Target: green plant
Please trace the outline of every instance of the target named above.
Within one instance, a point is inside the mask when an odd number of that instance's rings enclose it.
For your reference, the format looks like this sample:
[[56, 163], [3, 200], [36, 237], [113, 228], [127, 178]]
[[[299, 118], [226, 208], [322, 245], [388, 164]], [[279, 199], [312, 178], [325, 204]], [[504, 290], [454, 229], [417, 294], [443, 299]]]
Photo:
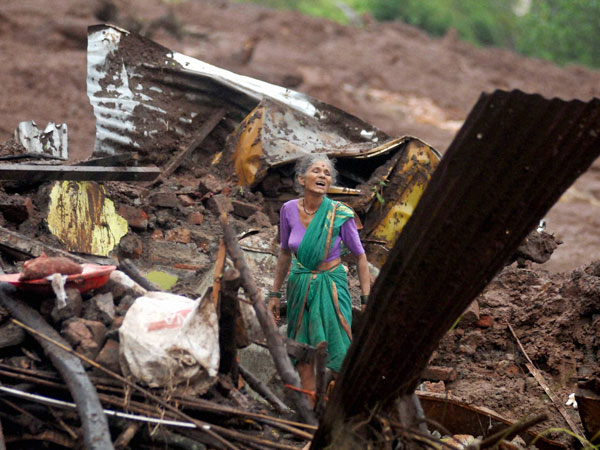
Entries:
[[359, 14], [367, 13], [381, 21], [400, 20], [420, 28], [435, 36], [443, 36], [451, 29], [455, 29], [461, 39], [483, 46], [496, 46], [511, 49], [529, 56], [547, 59], [559, 64], [578, 63], [600, 68], [600, 46], [596, 45], [596, 35], [600, 35], [600, 0], [533, 0], [525, 7], [521, 0], [429, 0], [425, 2], [418, 0], [391, 1], [387, 0], [237, 0], [249, 1], [273, 8], [296, 10], [306, 14], [322, 17], [346, 24], [348, 20], [339, 3], [344, 3]]
[[375, 196], [377, 200], [382, 206], [385, 204], [385, 200], [383, 197], [383, 189], [386, 185], [387, 187], [387, 182], [383, 180], [378, 180], [377, 183], [372, 186], [371, 187], [371, 191], [374, 192]]

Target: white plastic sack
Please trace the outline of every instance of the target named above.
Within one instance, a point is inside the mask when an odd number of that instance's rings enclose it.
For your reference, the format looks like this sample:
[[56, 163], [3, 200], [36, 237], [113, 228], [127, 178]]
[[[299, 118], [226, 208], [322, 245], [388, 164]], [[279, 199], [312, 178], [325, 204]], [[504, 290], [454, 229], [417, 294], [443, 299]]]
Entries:
[[214, 306], [209, 298], [195, 301], [185, 297], [163, 292], [148, 292], [144, 296], [137, 298], [128, 311], [119, 330], [120, 338], [120, 358], [123, 374], [130, 374], [137, 380], [151, 387], [171, 387], [184, 383], [199, 393], [205, 391], [216, 379], [219, 363], [219, 348], [218, 321]]

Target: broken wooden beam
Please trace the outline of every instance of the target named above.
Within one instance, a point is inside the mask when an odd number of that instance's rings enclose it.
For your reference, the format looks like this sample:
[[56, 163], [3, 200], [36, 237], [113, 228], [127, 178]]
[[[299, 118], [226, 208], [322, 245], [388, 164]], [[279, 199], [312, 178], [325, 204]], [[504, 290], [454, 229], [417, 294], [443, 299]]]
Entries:
[[118, 265], [118, 269], [123, 272], [142, 287], [148, 291], [160, 291], [164, 290], [149, 280], [144, 276], [130, 259], [125, 258], [120, 260]]
[[[289, 357], [293, 358], [300, 362], [311, 363], [314, 361], [317, 349], [314, 347], [307, 344], [296, 341], [285, 336], [282, 336], [285, 347]], [[268, 344], [264, 341], [254, 341], [254, 343], [264, 348], [268, 348]]]
[[[33, 337], [38, 341], [64, 379], [78, 408], [84, 434], [83, 438], [86, 448], [93, 449], [109, 449], [113, 448], [107, 420], [97, 395], [95, 388], [89, 379], [79, 359], [60, 348], [34, 335]], [[0, 304], [8, 310], [16, 319], [41, 333], [66, 346], [69, 346], [52, 327], [46, 323], [39, 313], [11, 296], [17, 289], [6, 283], [0, 283]]]
[[[268, 347], [283, 383], [300, 389], [300, 379], [287, 355], [283, 341], [273, 317], [268, 311], [263, 301], [261, 293], [257, 288], [246, 262], [235, 233], [228, 221], [227, 214], [219, 208], [219, 204], [214, 202], [224, 234], [224, 240], [229, 254], [241, 276], [242, 285], [252, 304], [259, 322], [267, 340]], [[316, 424], [316, 419], [304, 394], [292, 388], [290, 394], [298, 412], [304, 421], [310, 424]]]
[[19, 233], [0, 227], [0, 249], [19, 256], [22, 260], [41, 256], [42, 252], [49, 256], [63, 256], [71, 259], [79, 263], [86, 263], [91, 262], [84, 258], [42, 243]]
[[13, 181], [26, 180], [29, 182], [42, 182], [56, 180], [87, 181], [94, 181], [98, 182], [113, 181], [134, 182], [132, 181], [146, 182], [154, 180], [161, 173], [161, 169], [157, 167], [112, 167], [52, 165], [8, 164], [0, 164], [0, 180], [9, 180]]
[[227, 108], [219, 108], [207, 119], [193, 135], [192, 141], [169, 161], [161, 174], [160, 178], [165, 179], [172, 175], [183, 162], [205, 139], [219, 123], [227, 113]]
[[312, 448], [322, 448], [332, 443], [334, 437], [344, 436], [346, 427], [353, 421], [362, 420], [378, 407], [383, 411], [389, 409], [396, 398], [413, 392], [428, 361], [440, 340], [464, 310], [503, 266], [525, 237], [580, 174], [584, 172], [600, 154], [600, 100], [595, 99], [587, 103], [579, 101], [548, 100], [538, 95], [528, 95], [519, 91], [497, 92], [482, 95], [441, 161], [411, 218], [400, 235], [374, 285], [364, 324], [357, 332], [348, 352], [320, 427], [312, 443]]
[[[220, 300], [215, 303], [216, 307], [219, 312], [219, 340], [220, 358], [219, 373], [229, 374], [233, 385], [237, 386], [239, 377], [238, 364], [237, 344], [240, 340], [238, 327], [237, 325], [241, 319], [240, 307], [238, 297], [238, 289], [241, 284], [240, 276], [238, 271], [234, 269], [227, 270], [224, 274], [222, 272], [225, 261], [226, 252], [225, 243], [221, 241], [215, 266], [215, 273], [212, 292], [213, 296], [217, 291], [217, 296], [214, 300]], [[221, 262], [218, 261], [222, 255]]]
[[90, 159], [78, 162], [73, 164], [75, 166], [105, 166], [107, 167], [122, 166], [132, 161], [136, 161], [138, 159], [138, 155], [135, 153], [123, 153], [109, 156]]
[[316, 378], [316, 397], [315, 412], [318, 418], [322, 417], [325, 410], [327, 391], [327, 375], [326, 377], [327, 369], [326, 365], [327, 351], [327, 341], [322, 341], [317, 346], [314, 365]]
[[239, 371], [251, 388], [263, 397], [277, 409], [279, 413], [287, 413], [291, 412], [289, 407], [270, 390], [267, 385], [251, 372], [239, 363], [238, 365]]

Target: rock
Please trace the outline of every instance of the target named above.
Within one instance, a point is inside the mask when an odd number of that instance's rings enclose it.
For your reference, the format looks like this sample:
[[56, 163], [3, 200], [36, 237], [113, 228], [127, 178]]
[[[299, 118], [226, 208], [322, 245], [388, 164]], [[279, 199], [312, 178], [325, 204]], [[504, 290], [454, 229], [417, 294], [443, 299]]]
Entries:
[[209, 208], [212, 212], [216, 214], [218, 209], [223, 212], [228, 213], [233, 212], [233, 206], [230, 198], [223, 195], [215, 195], [209, 199], [207, 203]]
[[445, 385], [444, 381], [440, 381], [435, 383], [428, 381], [424, 381], [420, 386], [422, 390], [429, 392], [438, 393], [442, 394], [446, 392]]
[[152, 206], [168, 208], [176, 208], [179, 203], [176, 194], [171, 192], [156, 192], [151, 194], [150, 193], [148, 200]]
[[54, 323], [60, 323], [70, 318], [77, 317], [81, 317], [83, 302], [81, 294], [78, 289], [68, 288], [65, 291], [67, 295], [65, 307], [60, 309], [57, 308], [55, 299], [53, 300], [54, 304], [50, 314]]
[[[94, 360], [98, 354], [101, 348], [95, 340], [91, 339], [83, 339], [80, 344], [75, 350], [79, 353], [91, 360]], [[85, 368], [89, 368], [91, 365], [85, 361], [82, 361], [82, 363]]]
[[250, 226], [254, 226], [258, 228], [270, 228], [272, 225], [269, 216], [261, 211], [258, 211], [249, 217], [247, 222]]
[[193, 198], [188, 195], [184, 194], [182, 195], [178, 195], [177, 197], [181, 205], [187, 207], [194, 206], [196, 202]]
[[113, 300], [117, 300], [122, 299], [123, 296], [129, 295], [135, 298], [144, 295], [147, 291], [123, 272], [118, 270], [112, 272], [108, 281], [104, 286], [97, 290], [98, 295], [99, 294], [111, 293], [113, 296]]
[[[116, 307], [116, 315], [119, 316], [124, 316], [128, 310], [131, 305], [132, 305], [136, 298], [137, 297], [135, 297], [131, 295], [124, 295], [120, 300], [117, 306]], [[116, 317], [115, 320], [116, 321], [118, 317]]]
[[6, 322], [0, 326], [0, 349], [21, 344], [25, 339], [26, 334], [23, 328], [10, 321]]
[[186, 244], [191, 242], [191, 233], [189, 229], [184, 227], [178, 227], [173, 229], [167, 230], [165, 234], [165, 240], [172, 242], [177, 242]]
[[150, 253], [150, 261], [154, 264], [169, 266], [171, 266], [176, 263], [181, 263], [186, 264], [193, 260], [196, 265], [208, 266], [210, 261], [207, 256], [200, 251], [195, 244], [183, 244], [175, 242], [161, 241], [153, 241]]
[[259, 205], [238, 200], [234, 199], [231, 202], [233, 209], [233, 213], [236, 215], [246, 219], [248, 218], [257, 212], [262, 210], [262, 207]]
[[111, 292], [101, 294], [97, 294], [86, 302], [84, 306], [84, 313], [83, 317], [88, 320], [99, 321], [107, 325], [110, 325], [114, 319], [115, 315], [115, 310], [113, 296]]
[[143, 252], [143, 245], [142, 241], [138, 235], [134, 234], [128, 234], [123, 237], [119, 243], [119, 255], [124, 258], [139, 259]]
[[202, 252], [206, 253], [210, 253], [214, 249], [216, 249], [219, 244], [218, 240], [215, 239], [215, 235], [208, 232], [202, 229], [195, 229], [191, 230], [191, 239]]
[[32, 201], [30, 197], [26, 197], [16, 194], [9, 196], [3, 193], [0, 193], [0, 212], [6, 221], [11, 222], [16, 224], [20, 224], [29, 218], [33, 214], [34, 210]]
[[270, 388], [279, 398], [284, 399], [285, 395], [282, 385], [269, 350], [256, 344], [251, 345], [238, 351], [240, 363], [242, 365]]
[[479, 319], [480, 314], [479, 309], [479, 305], [477, 300], [474, 300], [469, 306], [463, 313], [460, 319], [458, 326], [465, 328], [474, 326]]

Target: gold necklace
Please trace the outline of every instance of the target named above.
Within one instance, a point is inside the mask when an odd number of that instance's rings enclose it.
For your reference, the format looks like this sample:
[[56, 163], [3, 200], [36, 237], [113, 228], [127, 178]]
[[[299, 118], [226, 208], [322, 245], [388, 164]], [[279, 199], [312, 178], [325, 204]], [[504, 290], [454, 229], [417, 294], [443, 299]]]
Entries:
[[317, 206], [317, 208], [314, 212], [310, 212], [310, 214], [305, 207], [305, 202], [303, 197], [302, 201], [302, 205], [304, 212], [308, 215], [313, 215], [317, 212], [319, 208]]

